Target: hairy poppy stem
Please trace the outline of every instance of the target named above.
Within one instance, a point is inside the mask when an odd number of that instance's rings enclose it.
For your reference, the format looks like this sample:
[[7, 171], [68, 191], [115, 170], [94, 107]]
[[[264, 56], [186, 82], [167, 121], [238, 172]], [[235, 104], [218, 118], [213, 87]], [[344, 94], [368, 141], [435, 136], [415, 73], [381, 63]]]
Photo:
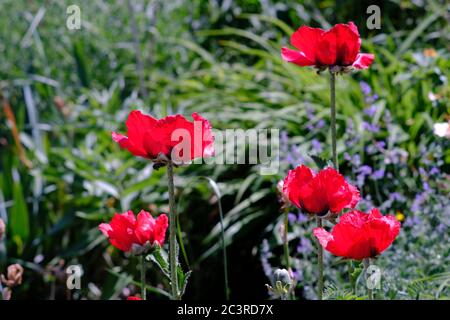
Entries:
[[290, 259], [289, 254], [288, 235], [288, 221], [289, 223], [288, 216], [288, 212], [289, 211], [285, 210], [284, 215], [284, 229], [283, 236], [284, 254], [285, 258], [286, 268], [288, 271], [290, 268]]
[[370, 258], [365, 258], [363, 261], [365, 274], [366, 276], [366, 285], [368, 297], [369, 300], [374, 300], [373, 293], [372, 289], [370, 287], [367, 282], [368, 277], [369, 278], [367, 273], [370, 266]]
[[146, 300], [146, 290], [145, 271], [145, 254], [141, 254], [140, 256], [141, 280], [141, 296], [143, 300]]
[[[288, 241], [288, 229], [289, 223], [288, 214], [288, 210], [284, 210], [284, 225], [283, 240], [284, 254], [286, 266], [286, 268], [289, 272], [291, 271], [290, 266], [289, 244]], [[292, 293], [287, 295], [287, 299], [292, 298], [293, 298], [294, 294], [294, 290], [292, 288]]]
[[[318, 299], [322, 301], [323, 295], [324, 280], [323, 277], [323, 249], [319, 241], [317, 241], [318, 243], [318, 274], [319, 272], [318, 279]], [[322, 219], [319, 217], [316, 218], [317, 224], [317, 228], [322, 228]]]
[[174, 300], [179, 300], [178, 291], [178, 284], [176, 268], [177, 267], [176, 244], [176, 214], [175, 195], [174, 186], [173, 165], [170, 161], [167, 167], [169, 198], [169, 254], [170, 276], [171, 280], [172, 298]]
[[355, 282], [353, 278], [353, 274], [354, 270], [353, 264], [351, 260], [348, 260], [347, 263], [348, 273], [351, 290], [352, 293], [355, 294], [356, 294]]
[[337, 150], [336, 137], [337, 136], [336, 131], [336, 114], [335, 93], [335, 73], [332, 71], [330, 71], [330, 113], [331, 111], [330, 117], [331, 127], [332, 149], [332, 156], [333, 164], [335, 169], [338, 170]]

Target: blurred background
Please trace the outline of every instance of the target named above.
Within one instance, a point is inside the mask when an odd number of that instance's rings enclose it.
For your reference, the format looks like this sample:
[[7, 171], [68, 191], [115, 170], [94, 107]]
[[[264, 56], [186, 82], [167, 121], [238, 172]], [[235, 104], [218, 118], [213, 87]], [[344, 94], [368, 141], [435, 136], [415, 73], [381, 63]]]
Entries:
[[[450, 295], [449, 232], [450, 215], [449, 192], [449, 111], [449, 8], [447, 0], [386, 1], [378, 4], [381, 10], [381, 29], [368, 30], [366, 8], [375, 1], [172, 0], [62, 1], [1, 0], [0, 9], [0, 217], [7, 222], [7, 233], [0, 245], [0, 274], [9, 264], [20, 263], [25, 269], [23, 284], [13, 289], [13, 299], [122, 299], [139, 291], [136, 262], [111, 246], [96, 226], [120, 211], [146, 209], [155, 214], [169, 211], [165, 169], [153, 170], [151, 163], [123, 151], [111, 140], [110, 131], [125, 132], [124, 122], [130, 110], [139, 109], [158, 118], [169, 114], [198, 112], [218, 128], [278, 128], [282, 130], [279, 174], [262, 177], [254, 165], [194, 165], [176, 170], [176, 189], [179, 214], [179, 228], [184, 244], [180, 258], [184, 269], [193, 271], [185, 299], [224, 299], [218, 195], [204, 177], [211, 177], [220, 190], [228, 255], [231, 298], [271, 299], [265, 284], [272, 284], [274, 268], [284, 267], [281, 235], [283, 218], [276, 194], [277, 181], [284, 178], [288, 170], [301, 163], [315, 166], [308, 154], [330, 159], [328, 78], [312, 70], [285, 63], [280, 56], [280, 47], [288, 45], [290, 34], [302, 24], [329, 29], [335, 23], [355, 21], [363, 38], [361, 51], [375, 54], [376, 58], [369, 70], [338, 77], [337, 86], [339, 160], [341, 172], [359, 187], [364, 198], [358, 209], [366, 210], [376, 206], [385, 214], [394, 214], [403, 226], [397, 241], [375, 262], [383, 269], [382, 284], [377, 296], [389, 299], [448, 299]], [[298, 299], [316, 299], [315, 241], [311, 237], [311, 224], [305, 215], [293, 208], [289, 215], [289, 239]], [[365, 293], [362, 284], [354, 291], [350, 288], [345, 263], [326, 252], [326, 299], [356, 299]], [[166, 299], [163, 289], [169, 284], [152, 265], [147, 275], [151, 299]], [[84, 272], [80, 291], [66, 289], [66, 266], [80, 264]], [[66, 8], [74, 4], [81, 10], [81, 30], [68, 30]], [[445, 131], [434, 129], [439, 122]]]

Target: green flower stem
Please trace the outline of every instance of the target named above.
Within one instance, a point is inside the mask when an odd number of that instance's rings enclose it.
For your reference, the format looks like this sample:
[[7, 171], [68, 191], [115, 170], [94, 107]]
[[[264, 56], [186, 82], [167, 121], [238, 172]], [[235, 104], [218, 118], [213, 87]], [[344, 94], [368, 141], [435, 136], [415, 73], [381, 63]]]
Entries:
[[141, 254], [140, 256], [141, 280], [141, 298], [144, 300], [146, 300], [146, 290], [145, 271], [145, 254]]
[[223, 214], [222, 207], [220, 199], [220, 194], [218, 194], [219, 216], [220, 216], [221, 236], [221, 242], [223, 258], [224, 278], [225, 293], [225, 297], [227, 301], [229, 300], [230, 296], [230, 291], [228, 281], [228, 267], [227, 256], [225, 238], [225, 234], [223, 222]]
[[350, 283], [351, 291], [354, 294], [356, 294], [356, 289], [354, 285], [355, 280], [354, 282], [353, 275], [354, 269], [353, 264], [351, 260], [348, 260], [347, 262], [348, 274]]
[[330, 117], [331, 127], [332, 149], [332, 158], [333, 164], [335, 169], [338, 170], [337, 150], [336, 135], [337, 137], [336, 130], [336, 114], [335, 93], [335, 73], [332, 71], [330, 71], [330, 113], [331, 111]]
[[364, 270], [366, 278], [366, 285], [368, 297], [369, 300], [374, 300], [373, 293], [372, 289], [367, 286], [367, 282], [368, 276], [367, 271], [370, 266], [370, 258], [365, 258], [363, 261], [364, 266]]
[[[324, 282], [323, 275], [323, 249], [319, 241], [317, 239], [318, 247], [318, 274], [319, 272], [318, 279], [318, 299], [322, 301], [323, 295]], [[319, 217], [316, 218], [317, 224], [317, 228], [321, 228], [322, 226], [322, 219]]]
[[172, 300], [179, 300], [178, 291], [178, 284], [176, 268], [177, 268], [176, 245], [176, 214], [175, 195], [174, 186], [173, 165], [170, 161], [167, 167], [169, 198], [169, 256], [170, 274], [171, 282]]
[[286, 268], [288, 271], [290, 268], [290, 259], [289, 254], [288, 235], [288, 212], [289, 211], [285, 210], [284, 215], [284, 230], [283, 237], [284, 253]]
[[[290, 258], [289, 250], [288, 235], [288, 228], [289, 224], [288, 215], [288, 210], [284, 210], [284, 226], [283, 239], [284, 255], [286, 267], [286, 268], [290, 274], [291, 273]], [[294, 290], [292, 287], [291, 294], [287, 294], [285, 299], [283, 300], [288, 300], [289, 298], [294, 299]]]

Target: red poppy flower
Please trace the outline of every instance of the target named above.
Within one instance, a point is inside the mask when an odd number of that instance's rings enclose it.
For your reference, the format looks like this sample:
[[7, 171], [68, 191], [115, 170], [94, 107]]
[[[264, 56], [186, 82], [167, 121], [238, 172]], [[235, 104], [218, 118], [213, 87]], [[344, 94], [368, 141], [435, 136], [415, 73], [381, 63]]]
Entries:
[[338, 213], [345, 208], [354, 208], [361, 197], [356, 187], [349, 184], [342, 175], [332, 168], [327, 168], [317, 173], [302, 164], [293, 170], [290, 170], [283, 184], [283, 191], [288, 197], [291, 202], [308, 213], [323, 215], [330, 211], [333, 213]]
[[135, 296], [130, 296], [126, 298], [128, 299], [126, 300], [144, 300], [142, 298]]
[[[133, 111], [129, 114], [126, 124], [128, 131], [128, 137], [112, 131], [112, 139], [119, 144], [121, 148], [128, 149], [133, 155], [155, 160], [161, 157], [180, 162], [186, 163], [196, 158], [203, 157], [209, 157], [214, 155], [214, 140], [209, 122], [196, 113], [191, 114], [194, 122], [191, 122], [181, 115], [173, 115], [160, 119], [156, 119], [150, 116], [142, 114], [140, 111]], [[172, 157], [175, 153], [176, 159]]]
[[339, 223], [335, 225], [331, 233], [327, 232], [322, 228], [317, 228], [313, 231], [322, 246], [328, 251], [335, 255], [356, 260], [361, 260], [365, 258], [373, 258], [380, 254], [390, 246], [399, 233], [400, 227], [400, 223], [394, 216], [390, 215], [382, 216], [380, 212], [376, 209], [372, 209], [369, 214], [355, 210], [347, 213], [341, 216]]
[[327, 31], [317, 28], [312, 28], [307, 26], [303, 26], [293, 33], [290, 40], [292, 45], [298, 49], [298, 51], [283, 47], [281, 51], [282, 58], [286, 61], [302, 66], [315, 66], [319, 68], [325, 67], [340, 66], [344, 67], [349, 66], [359, 69], [367, 69], [374, 60], [374, 54], [359, 53], [361, 43], [361, 39], [357, 27], [352, 21], [347, 24], [338, 24]]
[[122, 251], [128, 252], [130, 251], [134, 254], [141, 254], [156, 245], [162, 246], [164, 242], [167, 226], [168, 228], [168, 219], [166, 215], [162, 214], [155, 219], [148, 212], [141, 210], [136, 219], [134, 214], [131, 210], [121, 214], [115, 214], [109, 224], [105, 223], [100, 224], [99, 228], [109, 239], [111, 244]]

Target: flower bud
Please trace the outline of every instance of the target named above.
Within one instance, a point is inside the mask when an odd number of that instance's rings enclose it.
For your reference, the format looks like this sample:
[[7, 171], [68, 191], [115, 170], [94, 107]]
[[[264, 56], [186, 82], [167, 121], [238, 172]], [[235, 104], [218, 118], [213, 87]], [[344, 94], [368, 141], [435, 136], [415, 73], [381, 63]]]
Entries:
[[1, 241], [6, 231], [6, 226], [3, 220], [0, 217], [0, 241]]
[[281, 180], [277, 183], [277, 194], [278, 200], [281, 206], [282, 211], [291, 205], [291, 201], [290, 201], [288, 196], [283, 192], [283, 188], [284, 182], [285, 181]]
[[22, 266], [18, 264], [12, 264], [14, 265], [10, 265], [7, 269], [7, 278], [3, 275], [1, 275], [1, 281], [5, 286], [10, 287], [10, 288], [21, 284], [22, 282], [22, 278], [24, 270]]
[[283, 300], [287, 299], [289, 294], [293, 288], [293, 281], [291, 276], [290, 275], [288, 270], [284, 269], [277, 269], [274, 273], [274, 287], [272, 287], [268, 285], [266, 285], [269, 291], [270, 292], [274, 294]]
[[289, 288], [292, 284], [292, 279], [290, 275], [288, 270], [284, 269], [277, 269], [274, 273], [274, 278], [276, 282], [281, 282], [283, 286], [288, 286]]

